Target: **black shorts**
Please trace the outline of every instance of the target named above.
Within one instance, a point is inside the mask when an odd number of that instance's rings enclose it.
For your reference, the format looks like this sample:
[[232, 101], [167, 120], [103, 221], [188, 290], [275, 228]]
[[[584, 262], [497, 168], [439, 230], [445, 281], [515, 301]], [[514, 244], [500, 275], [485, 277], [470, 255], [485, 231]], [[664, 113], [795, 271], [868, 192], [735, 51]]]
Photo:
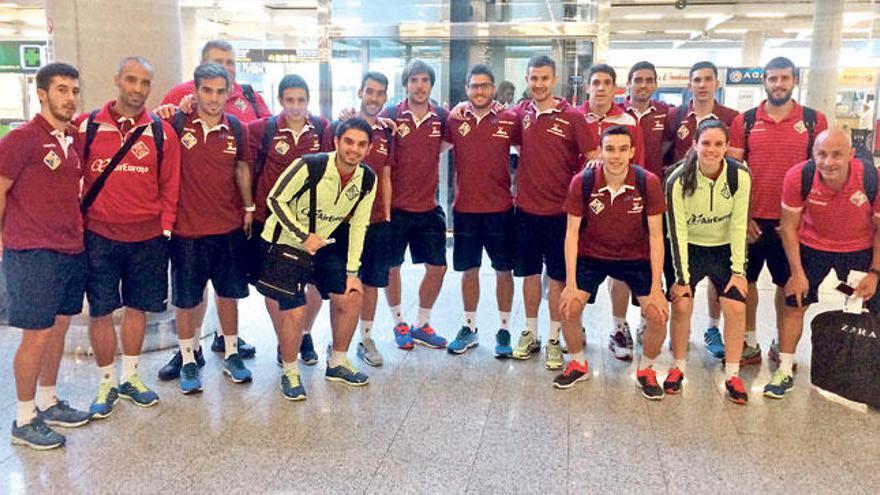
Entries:
[[137, 242], [124, 242], [108, 239], [92, 232], [86, 231], [85, 236], [86, 251], [88, 255], [88, 272], [86, 293], [89, 305], [89, 313], [92, 318], [104, 316], [123, 306], [143, 311], [154, 312], [161, 312], [166, 309], [168, 288], [168, 240], [163, 236]]
[[[809, 283], [808, 293], [802, 301], [804, 305], [818, 302], [818, 292], [819, 286], [833, 269], [839, 281], [846, 283], [850, 270], [863, 271], [867, 272], [871, 266], [873, 253], [872, 249], [844, 253], [821, 251], [800, 244], [801, 262]], [[874, 312], [880, 311], [880, 294], [876, 293], [867, 303], [868, 308]], [[793, 307], [797, 305], [796, 298], [789, 295], [786, 299], [786, 304]]]
[[704, 278], [708, 277], [719, 295], [721, 297], [745, 303], [745, 297], [734, 286], [727, 293], [723, 293], [732, 275], [730, 264], [731, 251], [729, 245], [715, 246], [700, 246], [688, 243], [688, 268], [690, 276], [690, 286], [692, 294], [697, 284]]
[[533, 215], [517, 209], [515, 215], [514, 275], [518, 277], [524, 277], [541, 274], [546, 265], [548, 277], [557, 281], [565, 281], [564, 245], [567, 223], [567, 215]]
[[778, 220], [755, 219], [762, 233], [754, 243], [748, 244], [747, 251], [746, 277], [749, 283], [755, 283], [758, 279], [765, 262], [771, 275], [772, 281], [777, 287], [783, 287], [790, 276], [790, 270], [781, 239], [777, 230], [779, 224]]
[[652, 278], [650, 260], [605, 260], [578, 256], [576, 270], [576, 279], [578, 289], [588, 292], [590, 296], [589, 303], [595, 303], [597, 289], [608, 276], [628, 284], [633, 297], [644, 297], [650, 294]]
[[208, 280], [210, 280], [216, 294], [221, 297], [239, 299], [248, 297], [245, 261], [246, 239], [244, 232], [240, 228], [228, 233], [195, 238], [171, 237], [170, 250], [172, 281], [172, 303], [179, 308], [186, 309], [194, 307], [201, 303]]
[[243, 255], [243, 264], [245, 268], [246, 281], [254, 286], [261, 270], [264, 251], [263, 244], [261, 237], [265, 223], [254, 220], [252, 223], [252, 236], [247, 240]]
[[456, 271], [465, 271], [481, 267], [482, 255], [484, 248], [490, 259], [492, 268], [497, 271], [509, 271], [513, 269], [514, 223], [514, 216], [513, 209], [504, 212], [494, 213], [462, 213], [454, 212], [453, 266]]
[[56, 315], [70, 316], [79, 314], [82, 310], [88, 266], [88, 259], [85, 252], [73, 255], [43, 249], [17, 250], [5, 248], [3, 252], [3, 268], [5, 273], [9, 300], [9, 326], [31, 330], [47, 329], [53, 326]]
[[363, 284], [373, 287], [383, 288], [388, 286], [389, 280], [390, 259], [389, 250], [391, 243], [391, 223], [383, 221], [369, 225], [366, 231], [359, 272], [359, 276]]
[[[313, 271], [308, 283], [315, 286], [319, 291], [323, 299], [329, 299], [330, 294], [344, 294], [346, 282], [347, 244], [347, 228], [343, 239], [318, 250], [313, 259]], [[296, 309], [305, 305], [305, 294], [290, 298], [278, 300], [280, 309], [284, 311]], [[268, 251], [268, 243], [261, 240], [264, 254]], [[340, 231], [338, 228], [334, 235]], [[343, 237], [340, 232], [340, 239]]]
[[392, 267], [397, 267], [403, 264], [406, 248], [409, 247], [412, 263], [417, 264], [425, 263], [436, 266], [446, 266], [446, 231], [445, 214], [440, 206], [433, 210], [417, 213], [400, 210], [392, 210], [391, 231], [390, 261]]

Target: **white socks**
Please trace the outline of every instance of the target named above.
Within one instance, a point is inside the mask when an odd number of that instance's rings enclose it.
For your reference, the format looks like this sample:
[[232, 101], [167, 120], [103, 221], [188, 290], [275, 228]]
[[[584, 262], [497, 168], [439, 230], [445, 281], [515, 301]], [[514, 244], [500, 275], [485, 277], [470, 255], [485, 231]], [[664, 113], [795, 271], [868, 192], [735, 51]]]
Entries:
[[624, 317], [619, 317], [613, 316], [612, 318], [614, 323], [615, 331], [619, 329], [622, 329], [623, 327], [626, 323], [626, 318]]
[[421, 306], [418, 310], [417, 327], [421, 327], [427, 324], [430, 320], [431, 308], [421, 308]]
[[370, 334], [373, 326], [373, 321], [361, 320], [360, 323], [360, 331], [362, 340], [366, 340], [371, 338]]
[[729, 362], [725, 362], [725, 381], [730, 379], [730, 378], [739, 374], [740, 364], [737, 362], [733, 363]]
[[228, 358], [232, 355], [238, 353], [238, 338], [237, 334], [235, 335], [224, 335], [224, 347], [225, 354], [224, 359]]
[[780, 364], [778, 369], [783, 372], [787, 375], [791, 376], [793, 373], [794, 353], [780, 353]]
[[123, 382], [127, 382], [134, 375], [138, 374], [138, 366], [139, 356], [137, 355], [132, 356], [122, 354], [122, 378]]
[[114, 386], [116, 386], [116, 372], [114, 363], [111, 362], [108, 366], [100, 367], [98, 369], [101, 379], [100, 380], [101, 383], [109, 382]]
[[719, 328], [720, 330], [720, 319], [718, 318], [711, 318], [710, 316], [709, 321], [709, 327]]
[[585, 353], [582, 349], [581, 351], [576, 353], [572, 353], [571, 356], [572, 361], [582, 364], [582, 365], [586, 363], [585, 354]]
[[476, 313], [475, 311], [464, 311], [464, 326], [468, 327], [472, 332], [476, 329], [475, 325]]
[[339, 351], [333, 350], [331, 353], [330, 362], [329, 364], [330, 368], [336, 367], [342, 365], [347, 357], [347, 353], [343, 351]]
[[36, 393], [36, 405], [41, 411], [45, 411], [57, 403], [56, 389], [56, 385], [48, 386], [42, 386], [38, 385]]
[[195, 362], [194, 351], [193, 345], [195, 340], [193, 337], [189, 339], [179, 339], [179, 346], [182, 358], [182, 364], [184, 365]]
[[686, 369], [686, 362], [685, 358], [680, 360], [675, 360], [675, 367], [679, 369], [682, 373], [685, 373]]
[[526, 331], [530, 333], [533, 337], [537, 337], [537, 318], [526, 318]]
[[639, 367], [638, 369], [653, 368], [655, 363], [656, 358], [650, 358], [646, 357], [648, 356], [642, 355]]
[[298, 374], [298, 369], [296, 360], [292, 362], [283, 362], [282, 365], [284, 372], [287, 372], [288, 370], [292, 370]]
[[16, 425], [19, 427], [29, 424], [36, 416], [35, 404], [33, 400], [28, 401], [17, 401]]
[[505, 312], [499, 311], [499, 319], [500, 323], [499, 327], [502, 329], [509, 329], [510, 312]]
[[747, 346], [751, 347], [755, 347], [758, 343], [757, 338], [756, 331], [748, 331], [746, 332], [745, 333], [745, 341]]
[[390, 309], [392, 316], [396, 324], [402, 323], [406, 323], [405, 322], [402, 317], [401, 308], [400, 304], [395, 306], [391, 306]]
[[549, 340], [554, 340], [558, 342], [560, 337], [561, 323], [558, 321], [551, 321], [550, 324]]

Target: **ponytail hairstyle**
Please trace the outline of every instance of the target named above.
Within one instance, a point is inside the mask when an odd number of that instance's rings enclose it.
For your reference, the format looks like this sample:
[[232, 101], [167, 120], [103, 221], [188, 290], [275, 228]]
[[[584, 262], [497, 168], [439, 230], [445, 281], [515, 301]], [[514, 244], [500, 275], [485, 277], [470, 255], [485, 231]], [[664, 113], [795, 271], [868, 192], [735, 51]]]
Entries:
[[[680, 178], [682, 185], [682, 193], [684, 197], [693, 195], [697, 186], [697, 176], [699, 165], [699, 158], [696, 150], [693, 146], [687, 152], [681, 163], [682, 171]], [[727, 125], [716, 119], [706, 119], [698, 124], [694, 138], [694, 143], [698, 142], [701, 135], [708, 129], [721, 129], [725, 136], [725, 140], [729, 140], [729, 134]]]

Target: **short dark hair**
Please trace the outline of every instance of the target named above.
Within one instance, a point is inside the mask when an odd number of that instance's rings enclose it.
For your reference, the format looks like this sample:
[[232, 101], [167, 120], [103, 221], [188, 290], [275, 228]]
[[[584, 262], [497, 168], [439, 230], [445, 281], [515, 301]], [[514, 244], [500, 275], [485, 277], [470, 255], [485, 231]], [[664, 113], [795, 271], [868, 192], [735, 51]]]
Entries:
[[634, 145], [632, 135], [629, 130], [625, 127], [620, 125], [614, 125], [605, 129], [602, 133], [600, 142], [604, 144], [604, 139], [609, 136], [625, 135], [629, 138], [631, 147]]
[[335, 133], [335, 138], [341, 138], [348, 130], [355, 129], [364, 132], [367, 136], [369, 142], [372, 142], [372, 127], [367, 121], [361, 118], [351, 118], [341, 122], [336, 128]]
[[512, 82], [508, 81], [509, 80], [504, 80], [499, 83], [497, 87], [498, 92], [500, 93], [508, 89], [515, 93], [515, 87]]
[[711, 69], [716, 79], [718, 78], [718, 71], [717, 66], [713, 63], [709, 61], [703, 61], [695, 63], [690, 69], [688, 79], [692, 77], [694, 72], [704, 69]]
[[310, 94], [308, 85], [304, 79], [300, 76], [295, 74], [290, 74], [283, 77], [279, 84], [278, 91], [278, 97], [283, 99], [283, 94], [285, 90], [293, 88], [299, 88], [305, 91], [307, 99], [310, 99]]
[[429, 78], [432, 87], [434, 86], [436, 78], [436, 74], [433, 68], [425, 62], [419, 59], [414, 59], [407, 64], [403, 71], [401, 81], [405, 88], [410, 77], [417, 74], [427, 74]]
[[778, 70], [791, 69], [791, 72], [794, 79], [797, 80], [799, 76], [799, 72], [796, 66], [793, 61], [786, 57], [777, 57], [772, 59], [765, 65], [764, 70], [764, 78], [766, 78], [767, 71], [775, 69]]
[[595, 74], [602, 73], [610, 75], [612, 79], [612, 83], [616, 85], [616, 71], [608, 64], [601, 63], [599, 64], [594, 64], [589, 68], [588, 73], [587, 82], [589, 82]]
[[494, 85], [495, 81], [494, 75], [491, 69], [487, 65], [483, 64], [475, 64], [469, 71], [467, 75], [466, 82], [469, 84], [472, 77], [476, 75], [486, 75]]
[[201, 61], [205, 61], [208, 52], [213, 49], [218, 49], [222, 51], [233, 52], [233, 48], [231, 44], [224, 40], [216, 39], [207, 42], [203, 47], [201, 53]]
[[645, 61], [639, 61], [630, 68], [628, 74], [627, 83], [631, 83], [634, 75], [636, 71], [641, 70], [648, 70], [652, 71], [656, 81], [657, 77], [656, 67], [651, 62]]
[[35, 77], [37, 88], [48, 91], [54, 77], [58, 77], [74, 79], [79, 79], [79, 73], [77, 69], [71, 65], [64, 63], [57, 62], [45, 65], [38, 70]]
[[223, 66], [215, 63], [205, 63], [197, 66], [194, 71], [193, 76], [195, 86], [198, 90], [204, 80], [219, 78], [223, 78], [225, 80], [227, 89], [231, 86], [230, 76]]
[[387, 77], [383, 74], [379, 72], [375, 71], [370, 71], [363, 74], [361, 82], [360, 89], [363, 90], [368, 79], [369, 80], [373, 80], [383, 85], [387, 91], [389, 82]]
[[535, 55], [529, 59], [527, 66], [527, 71], [532, 68], [546, 67], [550, 67], [555, 75], [556, 69], [556, 65], [554, 60], [550, 56], [546, 55]]

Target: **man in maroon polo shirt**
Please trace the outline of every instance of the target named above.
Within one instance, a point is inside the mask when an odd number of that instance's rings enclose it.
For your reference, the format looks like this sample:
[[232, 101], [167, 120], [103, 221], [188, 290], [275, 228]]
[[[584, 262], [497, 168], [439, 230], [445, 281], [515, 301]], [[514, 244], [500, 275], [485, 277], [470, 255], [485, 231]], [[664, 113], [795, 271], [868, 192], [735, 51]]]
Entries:
[[[394, 141], [395, 166], [392, 175], [393, 189], [391, 231], [391, 267], [386, 295], [395, 322], [394, 333], [397, 346], [403, 349], [412, 349], [415, 342], [434, 348], [445, 348], [448, 341], [434, 331], [429, 322], [431, 310], [441, 289], [446, 269], [446, 224], [443, 209], [437, 204], [435, 196], [439, 182], [439, 159], [447, 113], [430, 101], [430, 94], [436, 78], [434, 69], [424, 62], [416, 59], [410, 62], [404, 69], [401, 81], [407, 91], [407, 98], [397, 106], [385, 110], [381, 116], [395, 120], [397, 131]], [[401, 286], [400, 269], [408, 246], [413, 264], [424, 264], [426, 269], [419, 291], [419, 307], [416, 325], [412, 327], [404, 320], [401, 309]]]
[[[742, 359], [743, 364], [760, 364], [761, 352], [756, 333], [756, 315], [759, 300], [756, 283], [765, 263], [776, 286], [775, 301], [777, 333], [781, 329], [784, 299], [783, 289], [790, 275], [788, 263], [779, 233], [783, 179], [790, 168], [810, 158], [815, 137], [828, 128], [825, 114], [802, 106], [791, 98], [798, 79], [798, 70], [792, 61], [783, 57], [773, 58], [765, 67], [763, 77], [767, 99], [755, 108], [737, 116], [730, 127], [729, 155], [748, 164], [752, 179], [751, 216], [749, 227], [746, 277], [750, 285], [747, 297], [746, 341]], [[775, 337], [768, 356], [778, 362], [778, 351]]]
[[[146, 327], [146, 312], [163, 312], [167, 302], [168, 260], [168, 242], [176, 217], [179, 187], [179, 146], [172, 126], [145, 110], [145, 104], [150, 92], [153, 70], [149, 62], [140, 57], [126, 57], [120, 64], [115, 79], [118, 97], [82, 119], [75, 145], [83, 158], [84, 180], [83, 190], [86, 198], [113, 157], [136, 132], [142, 132], [111, 174], [85, 215], [85, 244], [89, 259], [89, 272], [87, 290], [90, 318], [90, 338], [101, 377], [98, 394], [91, 408], [92, 418], [102, 418], [110, 415], [119, 396], [128, 399], [145, 408], [158, 403], [158, 395], [145, 385], [138, 373], [138, 363]], [[114, 360], [117, 344], [112, 312], [124, 306], [121, 329], [123, 378], [117, 388]]]
[[224, 336], [225, 352], [223, 372], [237, 383], [251, 381], [251, 373], [245, 366], [237, 348], [238, 300], [248, 296], [245, 263], [246, 235], [250, 233], [253, 211], [250, 162], [246, 130], [236, 117], [226, 114], [223, 110], [231, 83], [228, 73], [218, 64], [209, 63], [198, 66], [194, 72], [197, 105], [196, 111], [188, 115], [177, 113], [172, 120], [181, 146], [181, 182], [177, 218], [170, 244], [172, 275], [172, 300], [177, 309], [177, 324], [179, 349], [172, 361], [177, 364], [182, 393], [193, 393], [202, 389], [194, 348], [197, 326], [197, 307], [202, 301], [206, 285], [209, 279], [217, 295], [217, 311]]
[[590, 132], [583, 116], [563, 99], [556, 98], [552, 93], [556, 83], [555, 62], [545, 54], [531, 57], [527, 66], [526, 81], [531, 98], [518, 104], [514, 109], [520, 121], [521, 153], [516, 179], [517, 189], [515, 217], [515, 233], [514, 276], [524, 277], [523, 294], [527, 325], [511, 355], [516, 359], [528, 359], [540, 350], [537, 328], [537, 319], [541, 298], [541, 275], [545, 266], [550, 279], [549, 296], [550, 329], [545, 365], [552, 369], [560, 369], [564, 365], [559, 340], [561, 325], [559, 298], [565, 279], [564, 245], [566, 224], [566, 217], [563, 207], [571, 178], [583, 168], [585, 158], [594, 157], [598, 146], [596, 137]]
[[554, 387], [566, 389], [590, 377], [588, 364], [584, 355], [584, 339], [582, 330], [582, 315], [585, 304], [594, 301], [597, 289], [606, 277], [613, 277], [627, 284], [636, 295], [648, 318], [643, 357], [637, 373], [637, 379], [644, 396], [649, 399], [661, 399], [664, 393], [657, 381], [653, 366], [665, 338], [668, 309], [662, 286], [663, 246], [662, 215], [666, 208], [659, 177], [629, 164], [634, 154], [631, 131], [621, 126], [612, 126], [603, 132], [601, 150], [602, 166], [586, 169], [572, 179], [565, 205], [568, 215], [565, 241], [566, 283], [561, 298], [565, 337], [572, 357], [564, 372], [554, 379]]
[[[616, 85], [616, 73], [613, 68], [606, 64], [594, 64], [588, 71], [586, 85], [589, 98], [580, 109], [587, 119], [589, 129], [598, 139], [604, 131], [614, 125], [622, 126], [630, 132], [634, 154], [632, 163], [641, 165], [644, 161], [644, 146], [641, 132], [637, 120], [613, 102]], [[629, 326], [625, 319], [630, 297], [629, 286], [611, 277], [609, 281], [614, 329], [609, 336], [609, 348], [616, 359], [631, 361], [633, 344]]]
[[[264, 117], [270, 116], [271, 112], [260, 94], [255, 92], [250, 85], [239, 85], [236, 81], [236, 71], [234, 51], [232, 46], [224, 40], [213, 40], [206, 43], [202, 50], [200, 63], [215, 63], [221, 65], [229, 74], [232, 80], [232, 88], [224, 108], [225, 112], [236, 117], [244, 123], [248, 123]], [[161, 104], [170, 104], [178, 106], [185, 97], [193, 97], [196, 89], [193, 80], [174, 86], [165, 96]]]
[[55, 62], [42, 67], [36, 74], [37, 95], [42, 109], [31, 121], [9, 133], [0, 142], [0, 246], [10, 299], [9, 325], [23, 329], [22, 338], [13, 362], [17, 399], [17, 410], [11, 433], [12, 443], [44, 450], [64, 445], [65, 438], [46, 425], [73, 427], [88, 423], [89, 414], [75, 409], [56, 397], [56, 382], [71, 316], [81, 312], [88, 264], [84, 251], [82, 218], [79, 209], [79, 186], [81, 174], [79, 155], [71, 144], [71, 119], [76, 112], [79, 92], [78, 71], [70, 65]]
[[476, 313], [479, 297], [479, 271], [484, 249], [488, 255], [496, 275], [496, 296], [499, 313], [499, 326], [496, 335], [495, 357], [509, 357], [511, 353], [509, 325], [514, 287], [512, 273], [513, 233], [513, 206], [509, 158], [512, 140], [518, 138], [519, 125], [515, 113], [493, 109], [494, 76], [490, 68], [479, 63], [468, 72], [466, 90], [468, 102], [461, 119], [450, 116], [447, 122], [445, 139], [453, 145], [455, 174], [453, 266], [455, 270], [462, 272], [462, 293], [464, 308], [464, 324], [455, 339], [447, 346], [450, 353], [463, 353], [478, 344]]
[[[690, 68], [688, 88], [692, 95], [692, 99], [688, 103], [668, 109], [664, 139], [664, 163], [668, 167], [682, 160], [686, 152], [692, 147], [696, 126], [702, 121], [710, 118], [719, 120], [729, 126], [738, 113], [737, 111], [719, 104], [715, 99], [719, 84], [717, 67], [711, 62], [703, 61], [695, 64]], [[724, 355], [724, 348], [719, 326], [721, 312], [717, 294], [713, 285], [709, 284], [707, 291], [709, 325], [703, 336], [707, 350], [714, 356], [721, 359]]]
[[[323, 134], [329, 123], [323, 117], [310, 115], [308, 108], [310, 97], [308, 83], [300, 76], [293, 74], [283, 77], [278, 88], [278, 100], [283, 110], [280, 114], [263, 118], [250, 123], [247, 127], [250, 154], [254, 161], [254, 201], [256, 206], [248, 257], [254, 263], [248, 270], [252, 281], [259, 275], [259, 261], [263, 256], [259, 241], [268, 212], [267, 199], [270, 191], [286, 168], [294, 161], [304, 155], [323, 151], [322, 142]], [[317, 364], [318, 357], [310, 334], [305, 332], [300, 347], [300, 357], [306, 365]], [[281, 320], [277, 301], [266, 297], [266, 307], [276, 329]], [[309, 290], [308, 304], [320, 306], [320, 299], [313, 290]], [[308, 321], [303, 325], [307, 332], [311, 327], [312, 321]], [[309, 312], [313, 318], [317, 311]]]

